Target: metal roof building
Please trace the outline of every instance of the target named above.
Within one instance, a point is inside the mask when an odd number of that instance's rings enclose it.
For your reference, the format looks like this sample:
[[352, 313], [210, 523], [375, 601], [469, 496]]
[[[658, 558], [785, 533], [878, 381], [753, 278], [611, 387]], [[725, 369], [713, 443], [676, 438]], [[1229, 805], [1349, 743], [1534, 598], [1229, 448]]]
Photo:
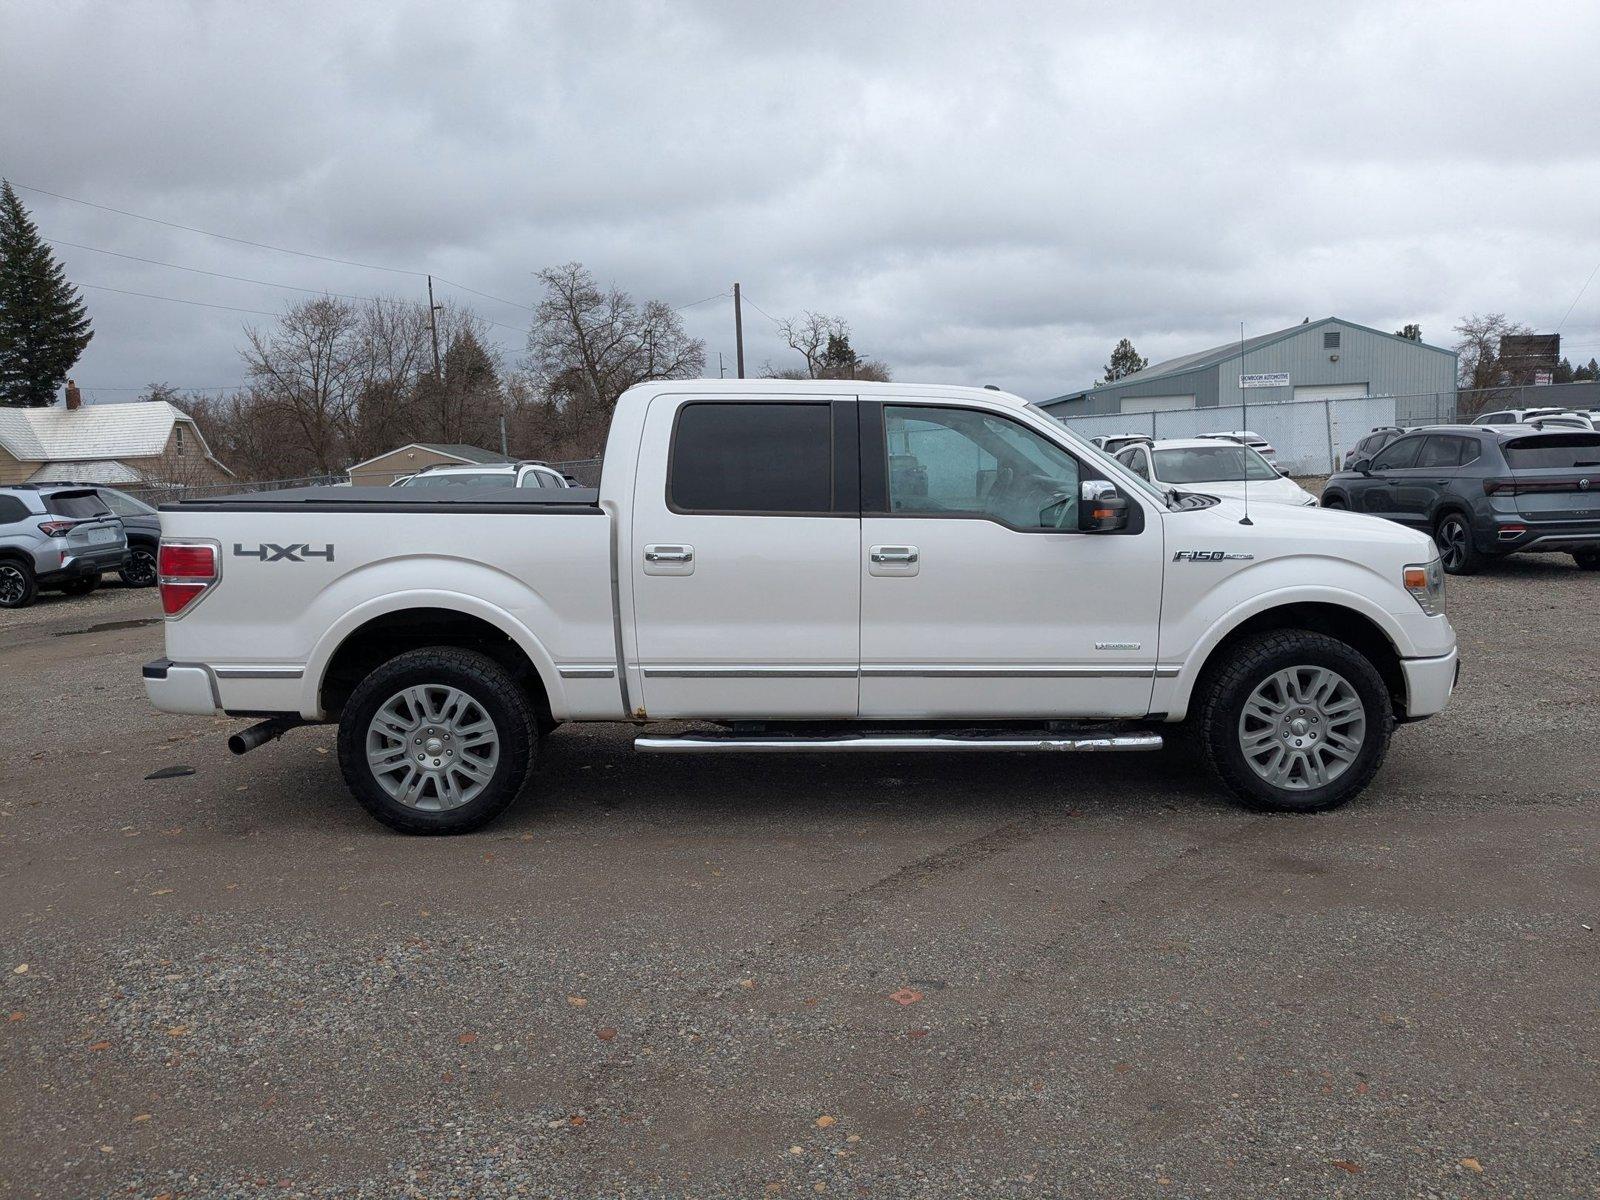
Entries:
[[1294, 400], [1321, 400], [1373, 396], [1448, 395], [1453, 404], [1457, 377], [1457, 355], [1452, 351], [1421, 343], [1333, 316], [1159, 362], [1113, 383], [1069, 393], [1042, 402], [1040, 406], [1059, 417], [1123, 413], [1140, 413], [1239, 405], [1242, 397], [1250, 406]]

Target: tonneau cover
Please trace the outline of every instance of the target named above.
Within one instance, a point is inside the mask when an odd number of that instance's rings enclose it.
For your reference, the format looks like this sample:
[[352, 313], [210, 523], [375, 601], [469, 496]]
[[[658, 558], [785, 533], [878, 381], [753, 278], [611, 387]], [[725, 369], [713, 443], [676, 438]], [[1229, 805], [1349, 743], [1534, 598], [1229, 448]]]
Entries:
[[597, 489], [479, 487], [463, 485], [444, 488], [349, 486], [316, 486], [175, 501], [160, 505], [161, 511], [255, 511], [524, 512], [532, 514], [567, 513], [599, 513]]

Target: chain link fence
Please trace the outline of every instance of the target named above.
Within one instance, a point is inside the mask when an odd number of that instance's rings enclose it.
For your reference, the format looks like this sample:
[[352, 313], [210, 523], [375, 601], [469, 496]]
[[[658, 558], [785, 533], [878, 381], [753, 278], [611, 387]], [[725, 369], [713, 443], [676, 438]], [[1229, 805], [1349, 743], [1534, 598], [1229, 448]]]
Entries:
[[[144, 483], [136, 485], [119, 485], [119, 490], [152, 506], [187, 499], [204, 499], [253, 492], [262, 492], [302, 487], [346, 484], [349, 480], [345, 473], [252, 481], [236, 480], [198, 485]], [[550, 462], [546, 464], [561, 472], [579, 487], [598, 487], [602, 460], [597, 458]], [[415, 472], [409, 470], [397, 476], [402, 478]]]

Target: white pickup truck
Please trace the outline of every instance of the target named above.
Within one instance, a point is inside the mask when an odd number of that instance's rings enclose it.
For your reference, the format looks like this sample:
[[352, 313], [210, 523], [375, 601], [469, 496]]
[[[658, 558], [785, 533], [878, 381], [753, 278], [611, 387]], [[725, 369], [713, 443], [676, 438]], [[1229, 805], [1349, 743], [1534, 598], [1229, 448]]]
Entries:
[[300, 723], [337, 722], [340, 765], [351, 791], [375, 817], [404, 832], [463, 832], [494, 818], [521, 792], [547, 733], [564, 721], [696, 722], [638, 733], [640, 751], [692, 753], [1150, 750], [1179, 722], [1218, 779], [1247, 805], [1300, 812], [1331, 808], [1361, 791], [1382, 764], [1394, 725], [1440, 712], [1459, 670], [1437, 551], [1428, 536], [1364, 515], [1163, 493], [1022, 400], [996, 390], [890, 384], [727, 380], [649, 383], [628, 391], [616, 408], [598, 490], [313, 488], [166, 505], [159, 565], [168, 656], [143, 668], [149, 699], [164, 711], [263, 718], [229, 741], [240, 754]]

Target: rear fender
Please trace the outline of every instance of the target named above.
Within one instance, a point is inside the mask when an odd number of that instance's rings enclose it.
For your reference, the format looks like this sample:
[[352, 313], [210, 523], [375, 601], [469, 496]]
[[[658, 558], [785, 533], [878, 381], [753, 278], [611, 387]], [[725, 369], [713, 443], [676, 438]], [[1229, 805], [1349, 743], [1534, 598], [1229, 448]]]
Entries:
[[460, 612], [480, 619], [501, 631], [525, 653], [541, 680], [554, 720], [565, 720], [570, 712], [558, 669], [545, 645], [525, 624], [503, 608], [480, 597], [454, 591], [419, 589], [384, 595], [357, 606], [340, 616], [318, 640], [307, 662], [301, 685], [299, 712], [309, 719], [324, 719], [320, 701], [323, 683], [330, 661], [347, 638], [366, 623], [389, 614], [414, 609], [442, 609]]

